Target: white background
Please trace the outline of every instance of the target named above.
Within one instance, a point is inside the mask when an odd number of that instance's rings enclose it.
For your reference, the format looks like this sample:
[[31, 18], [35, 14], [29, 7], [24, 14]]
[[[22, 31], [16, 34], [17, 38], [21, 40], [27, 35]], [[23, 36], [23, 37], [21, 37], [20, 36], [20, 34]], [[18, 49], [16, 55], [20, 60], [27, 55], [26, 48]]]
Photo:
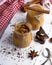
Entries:
[[[15, 14], [15, 15], [10, 22], [10, 23], [4, 33], [1, 39], [0, 40], [0, 64], [3, 65], [42, 65], [40, 64], [46, 60], [46, 58], [45, 58], [41, 55], [41, 51], [42, 52], [44, 48], [49, 48], [51, 53], [51, 59], [52, 57], [52, 43], [49, 42], [49, 39], [47, 40], [46, 40], [45, 44], [41, 45], [40, 43], [34, 41], [34, 37], [36, 33], [36, 31], [32, 30], [32, 32], [33, 36], [31, 37], [33, 37], [31, 42], [30, 46], [29, 46], [25, 48], [19, 48], [15, 46], [14, 46], [11, 34], [11, 32], [12, 34], [14, 29], [11, 25], [15, 24], [15, 22], [24, 21], [26, 18], [26, 13], [23, 13], [19, 11], [19, 12]], [[52, 37], [52, 25], [50, 24], [52, 21], [52, 5], [50, 8], [51, 13], [50, 11], [50, 14], [44, 14], [44, 25], [42, 26], [46, 33], [47, 33], [50, 39]], [[39, 55], [38, 57], [37, 57], [32, 60], [29, 58], [28, 57], [28, 53], [30, 50], [34, 50], [38, 51]], [[20, 52], [24, 58], [20, 58], [16, 57], [18, 51], [19, 52]], [[17, 50], [16, 52], [10, 50], [12, 50], [14, 47], [18, 49]], [[5, 53], [3, 53], [3, 48], [6, 48], [7, 49]], [[8, 52], [11, 51], [11, 53], [12, 54], [7, 55], [7, 51]], [[50, 65], [50, 64], [49, 60], [45, 65]], [[13, 57], [13, 59], [10, 58]], [[13, 55], [14, 53], [14, 57]], [[26, 0], [26, 1], [27, 1], [28, 0]], [[12, 42], [11, 43], [11, 41], [12, 41]], [[30, 49], [30, 47], [31, 47], [31, 48]], [[46, 54], [46, 53], [45, 52], [45, 54]], [[40, 63], [40, 61], [41, 61], [41, 62]], [[36, 62], [36, 63], [35, 64], [35, 62]]]

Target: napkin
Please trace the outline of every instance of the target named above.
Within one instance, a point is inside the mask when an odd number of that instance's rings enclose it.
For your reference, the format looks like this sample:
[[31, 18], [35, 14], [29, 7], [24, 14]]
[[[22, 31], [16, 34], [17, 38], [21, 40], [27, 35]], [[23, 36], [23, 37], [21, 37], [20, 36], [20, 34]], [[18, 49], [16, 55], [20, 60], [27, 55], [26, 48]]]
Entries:
[[2, 35], [7, 26], [11, 19], [17, 11], [19, 11], [22, 4], [23, 4], [24, 0], [7, 0], [5, 3], [0, 6], [0, 39]]
[[50, 0], [50, 1], [52, 5], [52, 0]]
[[2, 0], [0, 0], [1, 3]]

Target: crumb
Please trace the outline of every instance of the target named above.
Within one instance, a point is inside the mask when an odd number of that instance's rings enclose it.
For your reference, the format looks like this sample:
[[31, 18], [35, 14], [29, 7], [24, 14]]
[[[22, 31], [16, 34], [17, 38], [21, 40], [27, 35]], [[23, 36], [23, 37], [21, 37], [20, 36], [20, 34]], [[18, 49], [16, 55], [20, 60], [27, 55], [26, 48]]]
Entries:
[[3, 51], [4, 54], [6, 51]]
[[17, 54], [20, 55], [19, 51]]
[[6, 48], [3, 48], [3, 50], [6, 50]]
[[15, 25], [11, 25], [9, 26], [15, 27]]
[[8, 52], [8, 54], [11, 54], [11, 52]]
[[52, 44], [52, 38], [51, 38], [49, 40]]
[[18, 49], [14, 48], [14, 52], [15, 51]]
[[52, 21], [50, 24], [52, 25]]
[[13, 59], [13, 57], [10, 58]]

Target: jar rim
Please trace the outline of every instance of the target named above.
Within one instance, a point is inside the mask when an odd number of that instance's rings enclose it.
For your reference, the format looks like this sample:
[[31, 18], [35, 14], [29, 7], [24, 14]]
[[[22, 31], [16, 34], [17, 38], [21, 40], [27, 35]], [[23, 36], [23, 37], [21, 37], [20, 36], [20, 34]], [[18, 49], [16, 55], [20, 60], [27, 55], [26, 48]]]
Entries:
[[[30, 30], [29, 31], [23, 34], [17, 31], [16, 30], [16, 29], [13, 31], [20, 35], [25, 35], [30, 33], [32, 29], [30, 29], [31, 28], [27, 26], [29, 29]], [[20, 24], [29, 24], [32, 25], [30, 23], [22, 22], [18, 22], [14, 25], [16, 26]]]

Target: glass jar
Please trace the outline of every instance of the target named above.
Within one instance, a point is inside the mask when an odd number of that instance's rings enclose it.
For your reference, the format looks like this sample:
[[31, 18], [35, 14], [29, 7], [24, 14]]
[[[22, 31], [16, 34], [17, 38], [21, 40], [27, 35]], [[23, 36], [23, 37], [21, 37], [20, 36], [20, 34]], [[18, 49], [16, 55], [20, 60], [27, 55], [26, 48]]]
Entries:
[[[31, 29], [32, 29], [30, 24], [29, 23], [21, 22], [20, 23], [16, 23], [15, 28], [13, 35], [13, 40], [15, 45], [22, 48], [29, 46], [32, 39], [32, 34]], [[27, 29], [30, 31], [23, 33], [23, 31], [22, 27], [20, 28], [18, 28], [22, 25], [24, 27], [23, 25], [26, 25], [28, 28]], [[21, 32], [19, 32], [19, 29], [21, 29]], [[26, 29], [26, 28], [25, 28], [25, 29]]]
[[[43, 13], [35, 11], [29, 10], [27, 10], [27, 17], [26, 18], [27, 22], [29, 22], [32, 26], [32, 28], [36, 30], [40, 28], [41, 25], [42, 27], [44, 20], [44, 18]], [[42, 6], [39, 4], [31, 4], [30, 7], [32, 7], [41, 8], [42, 10]]]

